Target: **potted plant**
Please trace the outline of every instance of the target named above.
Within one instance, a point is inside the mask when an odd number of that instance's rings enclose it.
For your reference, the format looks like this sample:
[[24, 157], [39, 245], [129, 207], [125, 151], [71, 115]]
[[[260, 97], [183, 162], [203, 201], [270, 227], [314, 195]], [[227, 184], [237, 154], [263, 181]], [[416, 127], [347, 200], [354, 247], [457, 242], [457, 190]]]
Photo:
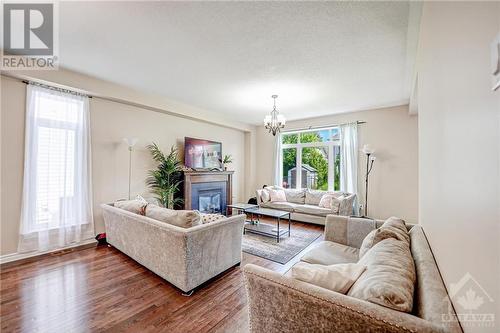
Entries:
[[160, 149], [156, 143], [152, 143], [146, 147], [150, 152], [154, 161], [158, 162], [157, 168], [149, 171], [149, 175], [146, 181], [146, 183], [163, 206], [172, 210], [178, 204], [182, 203], [182, 199], [174, 197], [179, 190], [179, 187], [182, 182], [181, 177], [181, 173], [182, 167], [181, 162], [178, 157], [178, 152], [176, 148], [172, 146], [169, 154], [165, 155]]
[[222, 162], [224, 166], [224, 170], [227, 170], [227, 165], [233, 162], [232, 157], [232, 155], [225, 155], [222, 161]]

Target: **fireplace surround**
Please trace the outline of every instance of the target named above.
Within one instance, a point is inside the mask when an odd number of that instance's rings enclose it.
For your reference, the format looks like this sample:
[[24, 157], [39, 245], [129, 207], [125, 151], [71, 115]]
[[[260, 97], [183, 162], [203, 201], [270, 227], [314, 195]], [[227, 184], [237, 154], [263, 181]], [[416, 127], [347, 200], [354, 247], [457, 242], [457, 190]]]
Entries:
[[189, 210], [198, 210], [203, 213], [217, 213], [226, 214], [226, 207], [232, 203], [232, 176], [235, 171], [183, 171], [183, 177], [184, 177], [182, 194], [183, 194], [184, 209]]

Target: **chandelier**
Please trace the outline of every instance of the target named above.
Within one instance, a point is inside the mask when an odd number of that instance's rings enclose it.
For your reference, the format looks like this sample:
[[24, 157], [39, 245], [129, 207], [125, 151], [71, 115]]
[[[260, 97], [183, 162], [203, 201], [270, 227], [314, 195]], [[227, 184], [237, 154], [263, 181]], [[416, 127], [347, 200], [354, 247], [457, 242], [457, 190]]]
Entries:
[[274, 137], [276, 134], [280, 132], [280, 129], [284, 128], [286, 121], [284, 116], [279, 114], [279, 113], [276, 108], [276, 99], [279, 95], [273, 95], [271, 96], [274, 100], [274, 105], [270, 115], [267, 115], [264, 119], [264, 124], [265, 128], [269, 130], [269, 133], [272, 133]]

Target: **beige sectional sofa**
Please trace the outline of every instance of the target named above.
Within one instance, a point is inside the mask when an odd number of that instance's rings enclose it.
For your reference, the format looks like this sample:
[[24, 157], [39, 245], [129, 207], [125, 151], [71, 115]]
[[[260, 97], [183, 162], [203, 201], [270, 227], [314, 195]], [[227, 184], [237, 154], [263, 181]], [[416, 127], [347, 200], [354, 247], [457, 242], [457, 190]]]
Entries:
[[117, 208], [109, 204], [103, 204], [102, 206], [106, 230], [107, 242], [139, 263], [146, 267], [183, 291], [188, 293], [203, 283], [241, 262], [241, 245], [245, 215], [239, 215], [196, 226], [185, 228], [163, 222], [122, 209]]
[[[264, 201], [263, 194], [264, 189], [260, 189], [256, 191], [257, 204], [261, 207], [286, 211], [291, 212], [291, 219], [297, 221], [305, 222], [324, 225], [325, 221], [327, 215], [332, 214], [347, 216], [353, 215], [353, 207], [356, 196], [356, 194], [347, 193], [339, 191], [331, 192], [317, 190], [301, 189], [285, 189], [270, 185], [269, 189], [282, 189], [285, 193], [286, 197], [286, 201], [280, 201], [276, 202]], [[338, 197], [343, 196], [339, 208], [334, 210], [318, 206], [323, 195], [328, 193]]]
[[[432, 253], [422, 228], [418, 225], [408, 225], [410, 241], [408, 246], [414, 263], [414, 275], [415, 279], [412, 309], [409, 313], [395, 310], [360, 298], [349, 296], [352, 289], [346, 295], [292, 278], [290, 272], [283, 275], [255, 265], [246, 265], [244, 269], [245, 279], [249, 301], [250, 327], [252, 332], [391, 332], [458, 333], [462, 332]], [[383, 222], [366, 219], [329, 215], [326, 222], [325, 241], [320, 243], [303, 256], [302, 260], [325, 265], [357, 262], [361, 246], [365, 237], [373, 230], [380, 227]], [[389, 291], [398, 286], [389, 285]], [[399, 242], [393, 239], [388, 242]]]

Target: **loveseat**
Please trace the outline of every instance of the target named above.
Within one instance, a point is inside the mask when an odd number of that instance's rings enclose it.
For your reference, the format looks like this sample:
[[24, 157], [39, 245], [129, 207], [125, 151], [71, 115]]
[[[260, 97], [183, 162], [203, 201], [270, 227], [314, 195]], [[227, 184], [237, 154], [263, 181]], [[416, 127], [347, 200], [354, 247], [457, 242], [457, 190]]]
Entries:
[[[411, 312], [398, 311], [360, 298], [349, 296], [353, 286], [347, 295], [290, 277], [290, 271], [283, 275], [258, 266], [249, 264], [244, 267], [244, 273], [249, 303], [250, 327], [251, 332], [394, 332], [402, 333], [417, 332], [461, 333], [462, 329], [458, 322], [442, 279], [423, 230], [419, 225], [408, 225], [410, 261], [412, 257], [415, 280]], [[356, 263], [365, 237], [370, 233], [381, 226], [382, 222], [367, 219], [328, 215], [324, 236], [325, 241], [318, 244], [305, 254], [297, 265], [303, 262], [330, 265], [341, 263]], [[389, 285], [384, 291], [392, 292], [397, 286]], [[380, 242], [376, 246], [384, 242], [399, 242], [391, 239]]]
[[185, 228], [160, 221], [115, 207], [111, 204], [103, 204], [102, 207], [106, 231], [107, 242], [139, 263], [160, 276], [187, 294], [203, 283], [241, 262], [241, 248], [243, 228], [246, 215], [238, 215], [208, 223]]
[[[326, 216], [330, 214], [348, 216], [353, 215], [353, 206], [356, 198], [356, 194], [348, 193], [337, 191], [330, 192], [318, 190], [302, 189], [285, 189], [275, 186], [270, 186], [263, 189], [256, 190], [257, 203], [260, 207], [286, 211], [291, 212], [291, 219], [297, 221], [312, 223], [316, 224], [325, 225]], [[325, 194], [329, 194], [340, 199], [337, 207], [329, 207], [327, 208], [319, 206], [322, 198]], [[280, 190], [284, 191], [286, 199], [283, 201], [274, 201], [266, 200], [268, 197], [263, 192], [267, 190]]]

